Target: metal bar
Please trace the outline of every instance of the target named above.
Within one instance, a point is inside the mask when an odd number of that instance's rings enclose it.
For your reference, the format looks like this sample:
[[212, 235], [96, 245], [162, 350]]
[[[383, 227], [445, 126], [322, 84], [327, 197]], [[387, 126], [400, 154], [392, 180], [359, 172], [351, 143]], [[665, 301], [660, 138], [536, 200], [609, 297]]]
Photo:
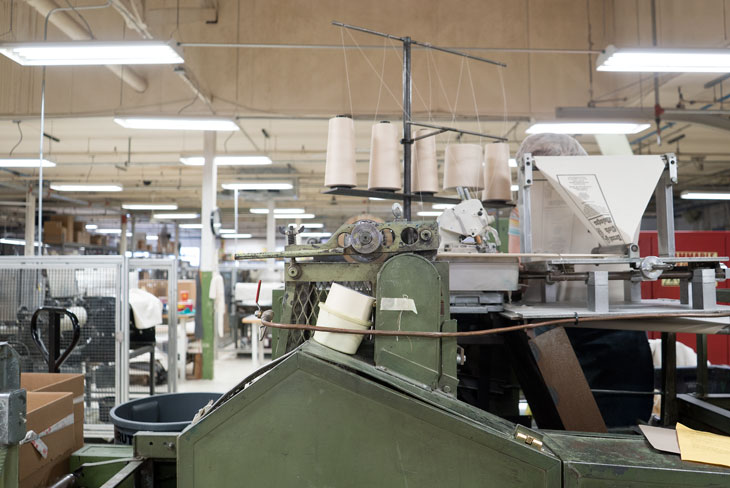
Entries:
[[[370, 49], [383, 50], [383, 45], [371, 45], [313, 44], [271, 43], [217, 43], [195, 42], [177, 42], [178, 47], [219, 48], [260, 49], [320, 49], [325, 50], [330, 49], [334, 50], [349, 49], [369, 50]], [[519, 48], [484, 47], [469, 46], [448, 46], [444, 48], [459, 51], [482, 51], [516, 53], [551, 54], [576, 54], [580, 55], [589, 54], [601, 54], [602, 50], [580, 49]], [[431, 49], [428, 47], [420, 46], [413, 46], [418, 49]], [[340, 22], [333, 25], [341, 26]]]
[[697, 378], [697, 385], [696, 389], [698, 397], [703, 398], [709, 393], [708, 388], [708, 378], [707, 355], [707, 336], [704, 334], [696, 334], [697, 358], [697, 368], [696, 372]]
[[662, 365], [661, 375], [662, 381], [662, 391], [664, 391], [661, 402], [661, 424], [664, 426], [670, 426], [676, 423], [678, 415], [676, 384], [676, 334], [672, 333], [662, 332], [661, 337]]
[[128, 478], [137, 472], [145, 461], [136, 459], [131, 461], [118, 472], [102, 485], [101, 488], [115, 488], [119, 486]]
[[414, 142], [419, 141], [419, 140], [434, 136], [435, 136], [444, 132], [446, 132], [446, 129], [441, 129], [430, 133], [416, 137], [411, 140]]
[[465, 53], [451, 49], [432, 45], [429, 43], [424, 43], [416, 41], [412, 41], [414, 44], [430, 49], [443, 52], [460, 56], [470, 59], [495, 65], [501, 67], [506, 67], [508, 66], [504, 63], [475, 56]]
[[337, 26], [342, 27], [353, 30], [366, 33], [383, 37], [396, 40], [403, 42], [409, 38], [404, 38], [381, 32], [361, 27], [343, 23], [336, 21], [332, 21], [331, 24]]
[[662, 395], [662, 392], [652, 391], [644, 391], [622, 390], [600, 389], [591, 389], [592, 394], [607, 395], [616, 395], [639, 396], [647, 396]]
[[658, 237], [658, 246], [659, 256], [666, 256], [673, 257], [675, 253], [674, 216], [673, 199], [673, 185], [676, 181], [676, 177], [672, 178], [672, 165], [676, 170], [676, 158], [672, 155], [668, 155], [666, 163], [667, 167], [663, 172], [655, 191], [656, 210]]
[[518, 163], [518, 201], [520, 232], [520, 244], [522, 253], [532, 253], [531, 216], [531, 191], [532, 181], [533, 159], [531, 154], [525, 154]]
[[49, 337], [49, 354], [48, 369], [49, 373], [59, 373], [60, 369], [55, 366], [61, 354], [60, 351], [60, 326], [61, 316], [59, 313], [49, 312], [49, 322], [48, 320], [49, 329], [48, 333]]
[[411, 220], [411, 205], [412, 201], [411, 192], [411, 150], [413, 145], [411, 130], [411, 104], [412, 100], [411, 91], [412, 87], [411, 70], [411, 39], [407, 36], [403, 41], [403, 69], [402, 73], [403, 95], [403, 149], [404, 159], [403, 192], [404, 216], [407, 222]]
[[688, 394], [680, 394], [677, 398], [679, 417], [680, 420], [695, 428], [718, 430], [725, 434], [730, 434], [730, 413], [728, 410]]
[[[350, 188], [334, 188], [322, 191], [322, 194], [358, 197], [372, 197], [387, 200], [403, 200], [406, 195], [402, 193], [392, 192], [363, 190]], [[444, 197], [429, 195], [420, 195], [416, 193], [412, 193], [409, 197], [416, 198], [420, 201], [430, 203], [439, 203], [456, 204], [461, 203], [462, 200], [458, 198]], [[490, 201], [483, 201], [484, 208], [513, 208], [514, 204], [502, 202]]]
[[502, 137], [485, 134], [477, 132], [470, 131], [454, 128], [449, 127], [430, 124], [418, 122], [411, 122], [412, 125], [429, 128], [436, 129], [444, 131], [450, 131], [462, 134], [474, 135], [474, 136], [492, 139], [501, 142], [506, 142], [508, 139]]

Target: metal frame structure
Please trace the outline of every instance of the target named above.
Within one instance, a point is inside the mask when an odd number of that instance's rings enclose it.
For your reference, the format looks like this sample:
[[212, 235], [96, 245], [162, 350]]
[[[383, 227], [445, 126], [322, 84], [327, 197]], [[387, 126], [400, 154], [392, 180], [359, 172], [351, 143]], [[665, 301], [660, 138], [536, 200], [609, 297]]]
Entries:
[[[434, 132], [423, 137], [430, 137], [448, 131], [488, 138], [500, 142], [506, 142], [505, 138], [486, 134], [437, 125], [413, 122], [411, 116], [412, 92], [411, 56], [412, 46], [418, 46], [494, 65], [503, 68], [506, 64], [455, 50], [441, 47], [415, 40], [408, 36], [397, 36], [339, 22], [333, 20], [332, 25], [401, 42], [403, 46], [402, 88], [403, 96], [403, 138], [400, 142], [403, 146], [403, 193], [397, 193], [362, 190], [357, 190], [349, 188], [335, 188], [322, 192], [326, 194], [381, 198], [391, 200], [402, 200], [405, 220], [411, 221], [411, 205], [414, 195], [411, 190], [411, 153], [413, 143], [417, 140], [412, 137], [411, 126], [434, 128]], [[431, 196], [418, 196], [421, 200], [436, 203], [458, 203], [462, 200]], [[505, 206], [503, 202], [488, 205], [495, 208]]]
[[61, 269], [94, 267], [99, 268], [111, 268], [116, 269], [119, 277], [115, 292], [120, 301], [119, 307], [115, 307], [115, 332], [116, 336], [115, 347], [115, 403], [120, 404], [128, 399], [128, 354], [129, 332], [128, 327], [129, 319], [128, 282], [128, 260], [122, 256], [2, 256], [0, 260], [0, 269]]
[[127, 266], [129, 271], [137, 269], [166, 271], [168, 283], [168, 366], [168, 392], [177, 392], [177, 331], [178, 327], [177, 318], [177, 280], [178, 260], [159, 258], [154, 259], [142, 258], [129, 258]]

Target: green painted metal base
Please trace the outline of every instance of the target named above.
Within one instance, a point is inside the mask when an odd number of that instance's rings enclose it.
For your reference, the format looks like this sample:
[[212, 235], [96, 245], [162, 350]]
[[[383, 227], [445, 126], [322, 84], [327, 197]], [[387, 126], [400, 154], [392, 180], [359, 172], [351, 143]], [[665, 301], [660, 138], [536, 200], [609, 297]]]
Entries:
[[413, 486], [424, 487], [463, 486], [629, 487], [648, 486], [730, 486], [730, 469], [682, 462], [679, 457], [654, 451], [640, 436], [596, 435], [569, 433], [543, 433], [544, 446], [542, 450], [515, 436], [515, 425], [457, 400], [453, 397], [388, 373], [362, 360], [332, 351], [315, 343], [307, 342], [196, 424], [183, 431], [178, 440], [177, 471], [179, 487], [236, 486], [244, 481], [252, 486]]

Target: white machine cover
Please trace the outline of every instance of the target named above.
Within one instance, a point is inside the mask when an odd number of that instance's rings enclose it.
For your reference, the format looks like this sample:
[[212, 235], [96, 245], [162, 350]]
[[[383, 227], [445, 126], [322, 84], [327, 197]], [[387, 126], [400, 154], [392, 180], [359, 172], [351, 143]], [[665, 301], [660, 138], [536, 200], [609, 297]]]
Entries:
[[135, 325], [137, 329], [145, 329], [162, 324], [162, 317], [163, 305], [160, 299], [159, 299], [152, 294], [142, 289], [133, 288], [129, 290], [129, 303], [132, 310]]

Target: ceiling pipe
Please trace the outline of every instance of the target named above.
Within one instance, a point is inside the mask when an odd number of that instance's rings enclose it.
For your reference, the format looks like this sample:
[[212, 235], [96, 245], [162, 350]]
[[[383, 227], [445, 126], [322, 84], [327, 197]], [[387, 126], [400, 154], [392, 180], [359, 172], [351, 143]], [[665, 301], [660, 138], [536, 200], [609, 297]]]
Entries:
[[[83, 27], [66, 12], [56, 12], [48, 21], [73, 40], [90, 40], [89, 32]], [[147, 88], [148, 84], [146, 79], [130, 68], [119, 65], [106, 65], [108, 69], [137, 92], [144, 92]], [[41, 16], [46, 17], [50, 11], [59, 7], [53, 0], [26, 0], [26, 3], [37, 11]]]

